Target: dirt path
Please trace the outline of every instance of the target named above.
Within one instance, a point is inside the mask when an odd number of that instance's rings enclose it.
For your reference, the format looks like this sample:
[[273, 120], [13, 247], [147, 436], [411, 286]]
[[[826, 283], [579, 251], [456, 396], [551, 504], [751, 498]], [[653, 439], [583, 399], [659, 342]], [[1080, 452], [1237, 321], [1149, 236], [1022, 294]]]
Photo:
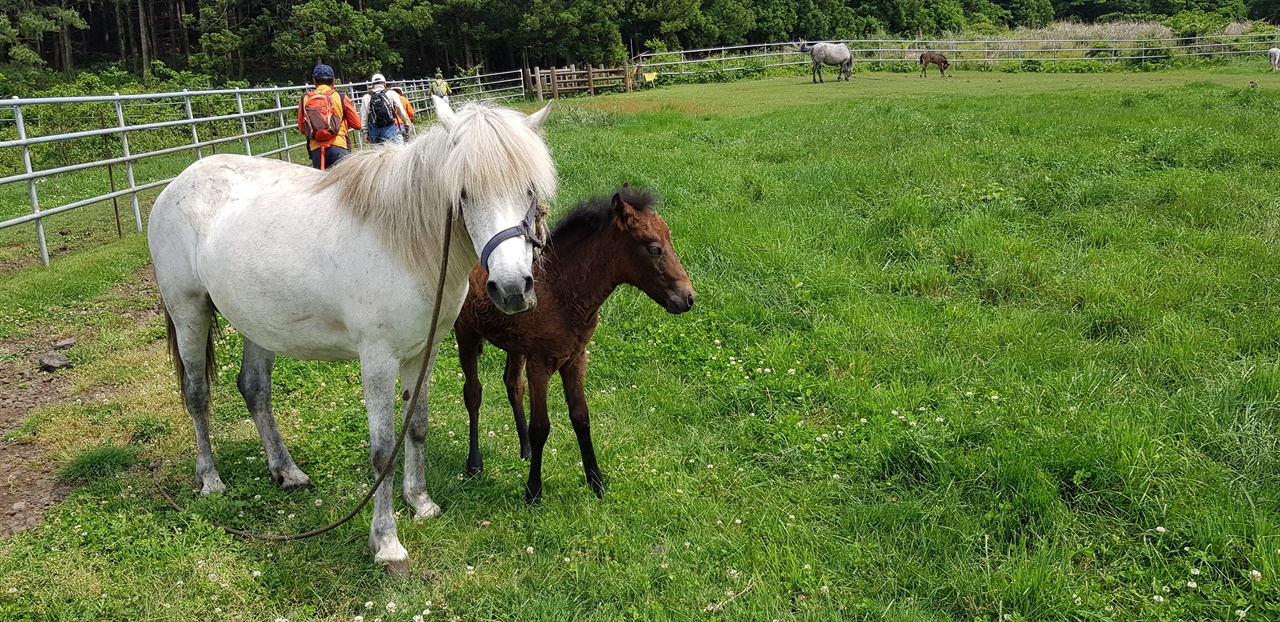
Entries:
[[[79, 345], [91, 341], [95, 336], [88, 331], [54, 334], [47, 328], [28, 338], [0, 341], [0, 439], [21, 428], [30, 413], [44, 405], [73, 398], [70, 381], [65, 371], [51, 373], [40, 371], [40, 358], [53, 350], [53, 343], [72, 337]], [[44, 445], [19, 438], [13, 441], [0, 440], [0, 538], [38, 526], [48, 508], [65, 498], [72, 488], [59, 481]], [[113, 294], [153, 294], [156, 300], [153, 268], [147, 267], [113, 290]], [[144, 324], [159, 314], [158, 307], [146, 310], [110, 310], [139, 324]], [[107, 391], [109, 387], [97, 387], [84, 392], [82, 396], [97, 397]]]

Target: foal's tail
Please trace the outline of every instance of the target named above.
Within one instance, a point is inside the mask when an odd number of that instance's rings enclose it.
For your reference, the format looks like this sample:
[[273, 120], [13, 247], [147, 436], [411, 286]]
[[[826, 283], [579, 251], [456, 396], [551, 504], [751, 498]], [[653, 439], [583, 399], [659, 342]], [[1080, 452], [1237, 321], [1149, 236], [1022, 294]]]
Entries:
[[[164, 304], [162, 299], [161, 306], [166, 322], [168, 351], [174, 364], [177, 377], [184, 399], [186, 398], [185, 366], [179, 350], [174, 321]], [[210, 321], [205, 350], [205, 375], [210, 383], [215, 382], [217, 374], [215, 342], [215, 332], [218, 328], [217, 317], [214, 313]]]

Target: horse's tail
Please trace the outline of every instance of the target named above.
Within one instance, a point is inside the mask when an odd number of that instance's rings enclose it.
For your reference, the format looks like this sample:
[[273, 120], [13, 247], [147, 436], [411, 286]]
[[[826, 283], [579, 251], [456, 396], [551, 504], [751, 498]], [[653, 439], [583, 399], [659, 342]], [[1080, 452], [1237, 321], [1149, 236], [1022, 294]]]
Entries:
[[[185, 401], [186, 394], [185, 375], [185, 366], [179, 350], [174, 320], [161, 300], [161, 307], [166, 321], [167, 343], [169, 353], [174, 364], [179, 385]], [[217, 328], [217, 317], [215, 313], [211, 319], [207, 336], [205, 356], [205, 374], [210, 383], [215, 382], [217, 374], [215, 342], [215, 332]]]

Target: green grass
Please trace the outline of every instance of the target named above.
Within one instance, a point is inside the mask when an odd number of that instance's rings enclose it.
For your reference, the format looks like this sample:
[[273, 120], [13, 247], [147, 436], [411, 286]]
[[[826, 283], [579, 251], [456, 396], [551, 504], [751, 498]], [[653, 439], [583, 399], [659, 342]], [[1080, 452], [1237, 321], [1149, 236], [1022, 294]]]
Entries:
[[[691, 313], [670, 317], [636, 290], [620, 290], [604, 308], [586, 384], [608, 493], [599, 501], [585, 487], [564, 405], [553, 397], [543, 507], [523, 506], [524, 478], [493, 348], [483, 359], [485, 476], [463, 481], [466, 425], [457, 360], [442, 356], [433, 385], [428, 487], [446, 513], [423, 524], [400, 522], [415, 574], [408, 581], [382, 576], [363, 548], [370, 513], [326, 536], [298, 543], [265, 544], [225, 536], [204, 517], [276, 533], [316, 527], [342, 515], [370, 480], [358, 366], [279, 360], [275, 378], [276, 413], [290, 448], [318, 487], [286, 495], [270, 485], [255, 431], [234, 386], [239, 337], [230, 330], [218, 346], [222, 372], [213, 397], [214, 448], [229, 493], [205, 500], [190, 492], [194, 447], [154, 323], [113, 333], [70, 373], [80, 386], [114, 385], [110, 395], [43, 409], [35, 435], [64, 462], [105, 438], [138, 442], [139, 460], [166, 459], [162, 477], [190, 512], [170, 512], [138, 468], [81, 487], [39, 529], [0, 542], [0, 619], [173, 619], [408, 620], [432, 603], [429, 619], [1198, 620], [1270, 619], [1280, 616], [1280, 322], [1275, 309], [1280, 175], [1273, 165], [1280, 78], [1235, 66], [1213, 71], [1072, 75], [961, 73], [951, 81], [890, 74], [859, 75], [849, 84], [810, 85], [807, 78], [678, 87], [561, 105], [548, 130], [563, 184], [556, 210], [625, 182], [654, 188], [700, 298]], [[72, 254], [48, 272], [28, 268], [0, 282], [7, 297], [31, 282], [59, 297], [40, 307], [44, 324], [91, 322], [57, 311], [63, 305], [95, 305], [127, 273]], [[136, 266], [146, 251], [128, 238], [95, 251]]]
[[82, 483], [112, 476], [135, 465], [137, 459], [133, 450], [127, 447], [121, 447], [108, 442], [90, 448], [80, 453], [62, 468], [59, 475], [64, 481]]

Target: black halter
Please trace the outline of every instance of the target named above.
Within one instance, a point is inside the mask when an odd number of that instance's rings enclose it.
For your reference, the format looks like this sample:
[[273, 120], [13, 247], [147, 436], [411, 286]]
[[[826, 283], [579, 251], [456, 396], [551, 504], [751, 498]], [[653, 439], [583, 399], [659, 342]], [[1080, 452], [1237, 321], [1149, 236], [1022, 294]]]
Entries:
[[536, 221], [538, 202], [536, 194], [532, 194], [528, 211], [520, 224], [501, 231], [494, 235], [486, 244], [481, 253], [480, 262], [486, 273], [489, 269], [489, 258], [494, 249], [503, 242], [513, 237], [522, 236], [526, 237], [535, 248], [542, 248], [544, 243], [537, 235], [533, 228]]

